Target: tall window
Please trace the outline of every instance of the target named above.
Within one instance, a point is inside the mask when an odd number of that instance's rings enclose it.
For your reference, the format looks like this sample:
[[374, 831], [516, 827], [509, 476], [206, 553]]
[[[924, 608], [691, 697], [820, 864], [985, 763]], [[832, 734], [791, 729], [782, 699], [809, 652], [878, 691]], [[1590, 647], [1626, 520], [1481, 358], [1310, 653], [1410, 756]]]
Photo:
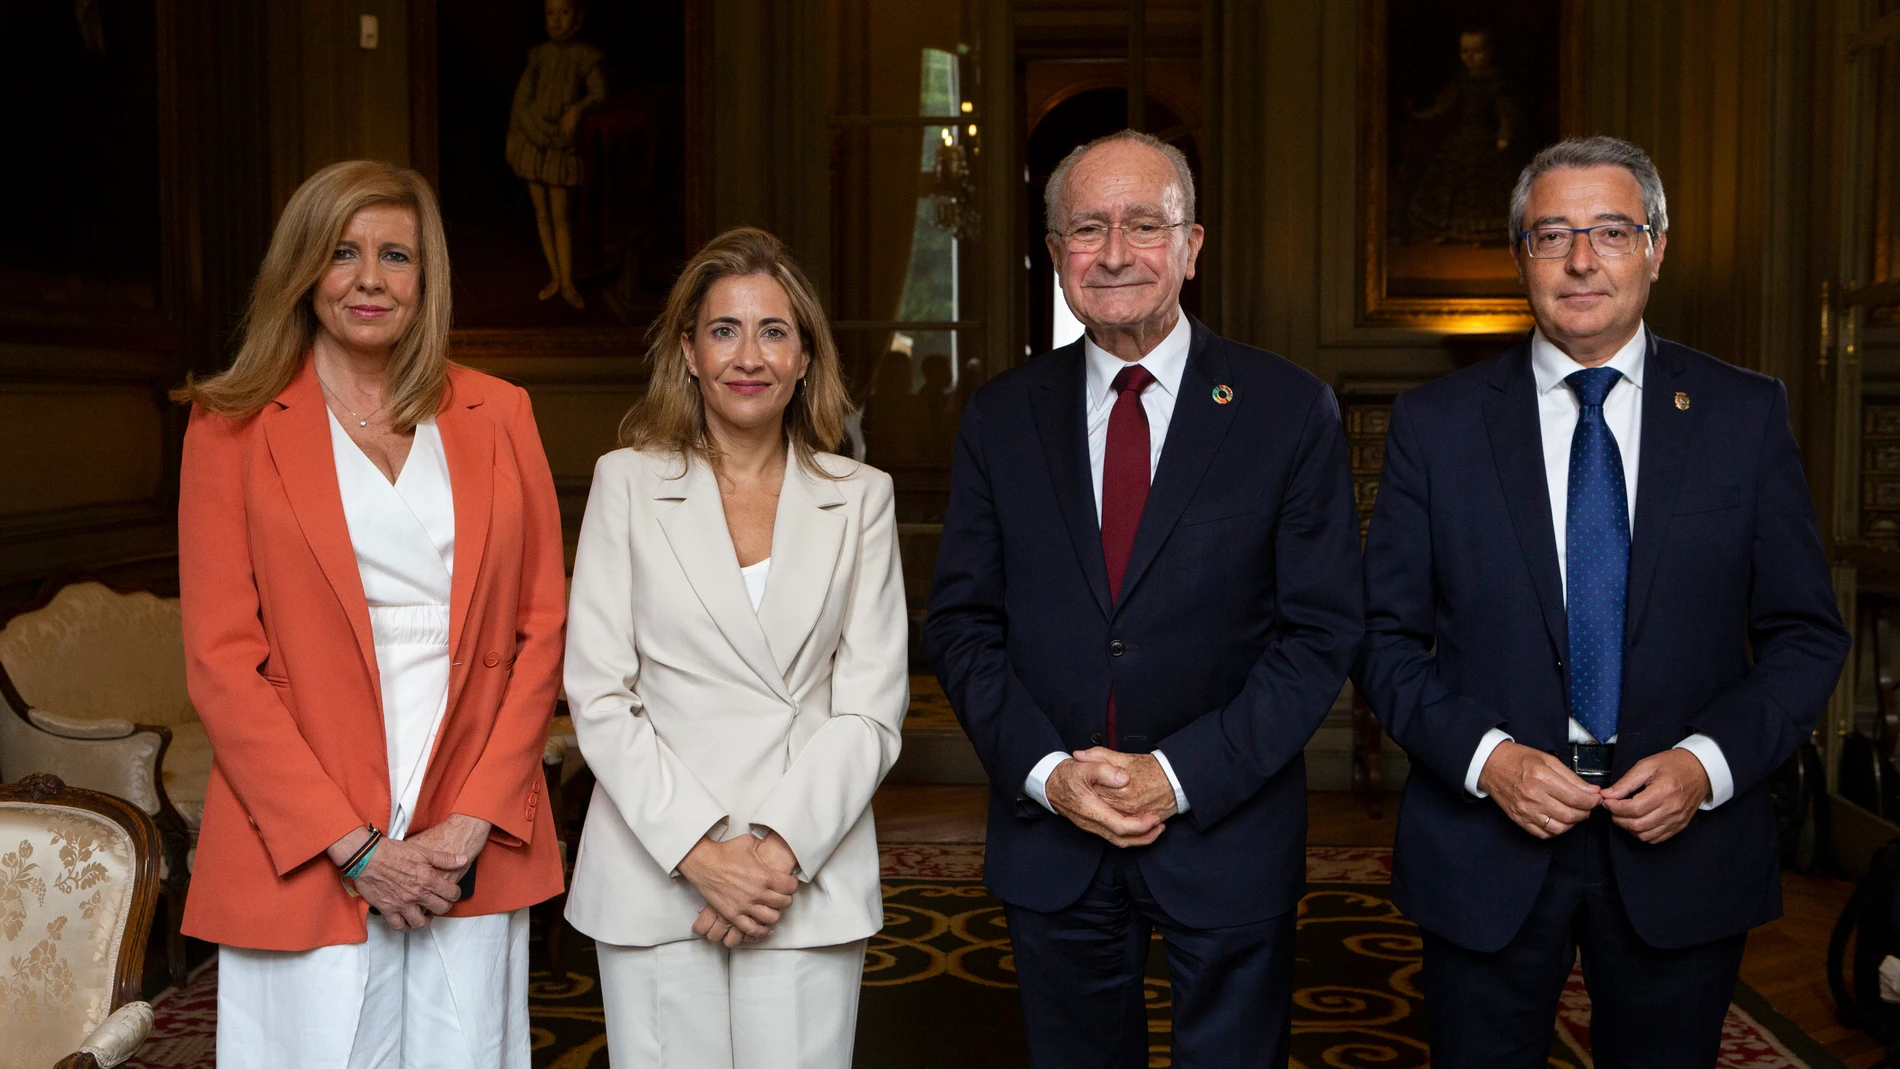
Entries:
[[853, 400], [861, 409], [850, 446], [894, 477], [908, 593], [914, 619], [924, 607], [944, 507], [958, 421], [984, 367], [981, 258], [984, 218], [977, 177], [986, 145], [985, 117], [980, 105], [982, 58], [974, 16], [978, 0], [893, 3], [888, 0], [832, 0], [829, 9], [834, 56], [830, 82], [832, 314]]
[[[912, 323], [955, 322], [959, 317], [959, 230], [966, 224], [968, 163], [964, 135], [957, 122], [923, 127], [920, 173], [908, 267], [895, 319]], [[920, 66], [919, 116], [925, 119], [960, 115], [959, 65], [955, 54], [936, 48], [923, 48]], [[945, 356], [949, 374], [947, 390], [954, 394], [960, 377], [955, 330], [926, 332], [928, 338], [894, 330], [887, 352], [902, 352], [909, 360], [913, 395], [928, 387], [922, 368], [927, 357]]]

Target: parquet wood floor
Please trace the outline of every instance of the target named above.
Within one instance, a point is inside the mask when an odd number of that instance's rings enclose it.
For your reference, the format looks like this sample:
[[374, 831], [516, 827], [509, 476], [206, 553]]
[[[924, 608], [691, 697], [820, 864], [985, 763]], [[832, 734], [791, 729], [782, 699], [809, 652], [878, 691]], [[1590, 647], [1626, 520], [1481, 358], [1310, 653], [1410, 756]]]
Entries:
[[[1784, 917], [1750, 934], [1741, 978], [1770, 1001], [1774, 1008], [1822, 1044], [1851, 1069], [1869, 1069], [1881, 1059], [1883, 1049], [1867, 1034], [1838, 1023], [1825, 975], [1826, 945], [1833, 926], [1853, 887], [1846, 881], [1784, 873]], [[892, 841], [970, 842], [984, 839], [985, 787], [954, 785], [888, 785], [879, 791], [874, 802], [880, 838]], [[1308, 842], [1323, 845], [1391, 845], [1396, 827], [1398, 797], [1388, 796], [1381, 820], [1368, 817], [1363, 799], [1341, 793], [1310, 793]]]

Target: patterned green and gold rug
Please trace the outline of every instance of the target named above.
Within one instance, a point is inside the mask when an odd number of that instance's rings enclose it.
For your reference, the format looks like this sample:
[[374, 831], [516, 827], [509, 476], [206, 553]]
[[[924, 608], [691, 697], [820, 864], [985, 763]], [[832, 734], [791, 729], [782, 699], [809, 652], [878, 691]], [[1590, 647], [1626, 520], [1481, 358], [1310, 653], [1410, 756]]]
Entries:
[[[1000, 904], [981, 884], [982, 847], [974, 844], [885, 844], [882, 849], [885, 929], [868, 947], [855, 1062], [858, 1069], [1011, 1069], [1026, 1063], [1011, 954]], [[1293, 1064], [1302, 1069], [1421, 1069], [1429, 1065], [1418, 976], [1420, 936], [1388, 899], [1390, 849], [1312, 847], [1307, 858], [1307, 890], [1298, 909]], [[607, 1069], [604, 1022], [591, 944], [571, 936], [569, 983], [558, 987], [536, 973], [531, 997], [536, 1069]], [[155, 1031], [132, 1065], [158, 1069], [202, 1069], [213, 1065], [216, 993], [215, 959], [194, 972], [188, 983], [157, 998]], [[1841, 1069], [1841, 1064], [1742, 985], [1726, 1022], [1720, 1069]], [[1564, 1069], [1589, 1069], [1589, 998], [1574, 973], [1559, 1010], [1549, 1064]], [[1169, 988], [1158, 942], [1148, 972], [1149, 1066], [1169, 1066]]]

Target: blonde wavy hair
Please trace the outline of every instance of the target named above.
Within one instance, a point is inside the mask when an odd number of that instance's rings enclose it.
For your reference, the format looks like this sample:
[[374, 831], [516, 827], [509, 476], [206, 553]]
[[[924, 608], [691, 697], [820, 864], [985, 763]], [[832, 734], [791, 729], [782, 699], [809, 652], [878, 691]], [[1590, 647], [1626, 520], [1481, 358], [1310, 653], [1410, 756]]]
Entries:
[[670, 293], [663, 313], [651, 326], [648, 337], [649, 384], [645, 396], [630, 409], [620, 423], [618, 439], [622, 447], [698, 456], [716, 466], [719, 456], [708, 429], [703, 398], [681, 340], [694, 334], [701, 307], [714, 282], [729, 276], [766, 275], [778, 282], [791, 305], [808, 368], [785, 411], [784, 424], [787, 447], [805, 469], [818, 477], [833, 478], [814, 460], [817, 453], [835, 451], [843, 438], [851, 407], [840, 368], [840, 360], [827, 316], [812, 284], [780, 239], [761, 229], [740, 226], [716, 236], [686, 264]]
[[406, 431], [438, 412], [446, 393], [448, 337], [451, 319], [451, 291], [446, 237], [435, 195], [421, 174], [378, 161], [358, 160], [335, 163], [310, 176], [290, 198], [280, 218], [256, 280], [241, 325], [242, 343], [231, 367], [205, 380], [190, 379], [171, 397], [240, 421], [254, 416], [285, 389], [296, 374], [319, 329], [311, 297], [351, 219], [361, 210], [382, 204], [409, 208], [416, 216], [422, 282], [420, 308], [392, 353], [387, 372], [385, 409], [397, 431]]

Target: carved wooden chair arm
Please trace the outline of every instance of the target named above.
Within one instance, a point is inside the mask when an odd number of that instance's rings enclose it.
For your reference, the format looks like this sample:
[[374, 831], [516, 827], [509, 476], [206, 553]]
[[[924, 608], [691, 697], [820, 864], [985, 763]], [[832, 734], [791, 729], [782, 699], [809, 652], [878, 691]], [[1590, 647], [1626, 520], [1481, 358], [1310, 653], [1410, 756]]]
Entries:
[[124, 1005], [114, 1012], [87, 1037], [78, 1051], [62, 1059], [53, 1069], [111, 1069], [129, 1060], [145, 1041], [153, 1025], [154, 1017], [152, 1007], [144, 1001], [134, 1001]]

